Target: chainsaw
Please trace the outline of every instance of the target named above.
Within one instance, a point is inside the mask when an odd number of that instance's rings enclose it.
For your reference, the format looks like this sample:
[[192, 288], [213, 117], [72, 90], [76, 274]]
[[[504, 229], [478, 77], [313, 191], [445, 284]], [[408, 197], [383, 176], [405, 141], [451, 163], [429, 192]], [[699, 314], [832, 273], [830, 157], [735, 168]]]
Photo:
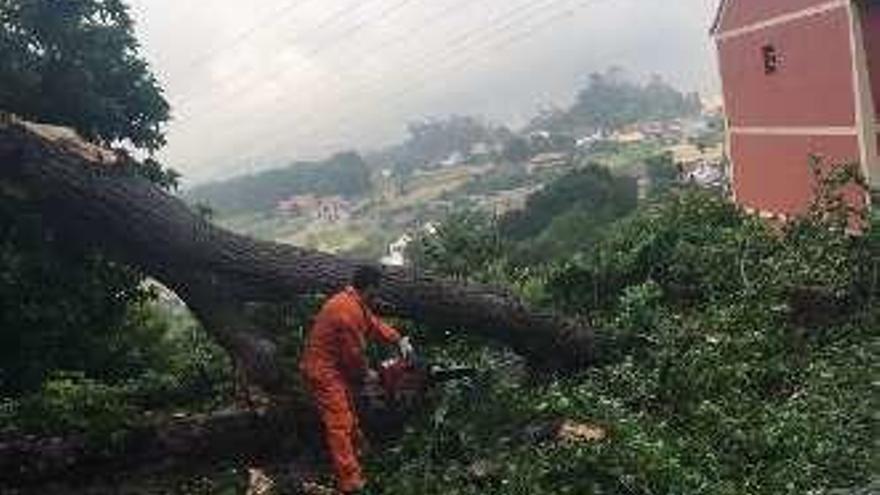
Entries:
[[446, 382], [470, 378], [476, 375], [477, 371], [474, 367], [456, 366], [449, 367], [432, 364], [428, 364], [416, 358], [409, 358], [397, 357], [381, 362], [377, 369], [379, 378], [378, 383], [364, 388], [362, 394], [368, 408], [375, 412], [388, 411], [403, 412], [415, 410], [423, 401], [426, 394], [431, 388]]

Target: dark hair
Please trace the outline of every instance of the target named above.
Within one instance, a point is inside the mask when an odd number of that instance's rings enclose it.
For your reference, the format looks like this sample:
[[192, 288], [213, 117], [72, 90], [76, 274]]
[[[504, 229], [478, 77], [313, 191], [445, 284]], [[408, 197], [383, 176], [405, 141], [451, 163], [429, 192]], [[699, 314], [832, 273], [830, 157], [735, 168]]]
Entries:
[[363, 265], [356, 268], [352, 280], [352, 285], [356, 290], [361, 290], [378, 287], [381, 283], [382, 273], [379, 268], [371, 265]]

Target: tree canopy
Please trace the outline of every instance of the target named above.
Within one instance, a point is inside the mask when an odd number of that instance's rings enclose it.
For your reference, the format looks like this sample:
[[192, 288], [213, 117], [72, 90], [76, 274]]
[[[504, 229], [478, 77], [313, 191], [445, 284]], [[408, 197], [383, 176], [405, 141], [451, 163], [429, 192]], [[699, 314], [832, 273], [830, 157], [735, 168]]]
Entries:
[[139, 148], [155, 150], [165, 144], [162, 126], [169, 118], [169, 107], [155, 78], [139, 53], [132, 22], [125, 4], [119, 0], [0, 0], [0, 108], [30, 119], [73, 127], [86, 137], [107, 142], [126, 141]]
[[[57, 240], [45, 223], [41, 209], [9, 195], [0, 187], [0, 356], [0, 394], [18, 394], [39, 388], [43, 379], [54, 370], [81, 371], [97, 377], [125, 378], [126, 370], [144, 365], [146, 349], [135, 334], [142, 328], [133, 308], [148, 296], [141, 286], [142, 276], [103, 257]], [[71, 126], [87, 138], [103, 143], [122, 143], [151, 152], [164, 145], [163, 124], [169, 119], [169, 106], [138, 50], [127, 8], [120, 0], [0, 0], [0, 109], [46, 123]], [[136, 171], [165, 187], [174, 182], [174, 176], [150, 159]]]

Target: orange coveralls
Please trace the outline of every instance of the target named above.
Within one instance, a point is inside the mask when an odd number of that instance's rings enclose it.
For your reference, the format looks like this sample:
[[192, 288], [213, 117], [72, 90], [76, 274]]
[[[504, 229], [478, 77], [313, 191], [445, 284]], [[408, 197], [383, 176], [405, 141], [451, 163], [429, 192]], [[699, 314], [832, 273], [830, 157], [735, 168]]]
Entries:
[[316, 317], [307, 338], [300, 364], [301, 371], [311, 391], [325, 428], [325, 439], [332, 458], [340, 490], [346, 492], [360, 489], [365, 482], [357, 456], [355, 445], [360, 434], [352, 396], [352, 387], [363, 379], [368, 368], [364, 351], [367, 337], [390, 344], [399, 342], [401, 338], [399, 332], [373, 315], [354, 288], [348, 287], [326, 302]]

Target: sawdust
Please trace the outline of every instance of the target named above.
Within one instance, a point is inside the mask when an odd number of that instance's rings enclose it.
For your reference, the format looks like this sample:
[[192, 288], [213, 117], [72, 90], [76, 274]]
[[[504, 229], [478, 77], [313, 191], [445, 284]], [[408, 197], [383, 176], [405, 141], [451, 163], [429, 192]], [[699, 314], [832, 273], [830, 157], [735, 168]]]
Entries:
[[588, 442], [597, 442], [603, 440], [607, 437], [607, 430], [599, 425], [575, 422], [570, 420], [565, 420], [561, 425], [557, 433], [557, 438], [563, 441], [579, 443]]

